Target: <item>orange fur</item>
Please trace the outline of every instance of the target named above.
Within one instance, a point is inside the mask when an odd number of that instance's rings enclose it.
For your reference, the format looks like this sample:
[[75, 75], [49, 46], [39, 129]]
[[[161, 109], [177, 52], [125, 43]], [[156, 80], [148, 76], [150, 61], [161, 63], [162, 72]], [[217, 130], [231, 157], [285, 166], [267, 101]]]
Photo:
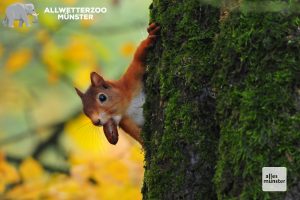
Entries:
[[[99, 126], [105, 126], [108, 121], [112, 119], [126, 132], [137, 141], [142, 144], [142, 140], [140, 134], [141, 128], [128, 114], [128, 109], [135, 109], [130, 107], [130, 103], [143, 91], [143, 78], [145, 70], [145, 65], [146, 57], [150, 47], [153, 45], [156, 40], [160, 27], [153, 23], [149, 26], [148, 31], [149, 35], [138, 47], [134, 55], [133, 60], [124, 75], [117, 81], [105, 81], [101, 76], [94, 72], [91, 73], [91, 85], [85, 93], [83, 93], [76, 88], [77, 93], [82, 99], [84, 113], [89, 117], [94, 125]], [[105, 101], [100, 100], [101, 94]], [[106, 135], [110, 135], [109, 131]], [[106, 131], [111, 130], [107, 128]]]
[[127, 117], [123, 117], [123, 118], [120, 122], [119, 126], [127, 133], [133, 138], [139, 142], [140, 144], [144, 143], [142, 141], [141, 135], [140, 137], [141, 128], [138, 127], [131, 119], [132, 118], [130, 118], [126, 116]]

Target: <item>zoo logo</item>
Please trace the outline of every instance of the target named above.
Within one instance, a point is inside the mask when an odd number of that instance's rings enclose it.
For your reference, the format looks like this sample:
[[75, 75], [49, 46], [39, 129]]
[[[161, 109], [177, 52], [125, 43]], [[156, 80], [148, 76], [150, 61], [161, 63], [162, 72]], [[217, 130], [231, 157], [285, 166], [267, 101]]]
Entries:
[[34, 5], [32, 4], [25, 4], [19, 3], [16, 3], [12, 4], [6, 8], [6, 14], [4, 19], [2, 22], [3, 26], [7, 26], [13, 28], [14, 26], [13, 24], [15, 20], [19, 21], [19, 27], [23, 27], [23, 23], [25, 23], [27, 27], [30, 27], [28, 16], [28, 15], [32, 15], [34, 18], [33, 23], [37, 23], [38, 21], [38, 15], [35, 11]]

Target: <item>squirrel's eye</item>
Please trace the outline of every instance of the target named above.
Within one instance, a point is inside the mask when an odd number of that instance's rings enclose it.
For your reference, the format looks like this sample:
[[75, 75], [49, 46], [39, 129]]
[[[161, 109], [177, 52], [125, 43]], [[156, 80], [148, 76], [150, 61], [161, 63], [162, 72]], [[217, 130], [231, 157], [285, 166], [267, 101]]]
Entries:
[[106, 95], [102, 94], [100, 94], [99, 97], [100, 102], [102, 103], [106, 101], [107, 99]]

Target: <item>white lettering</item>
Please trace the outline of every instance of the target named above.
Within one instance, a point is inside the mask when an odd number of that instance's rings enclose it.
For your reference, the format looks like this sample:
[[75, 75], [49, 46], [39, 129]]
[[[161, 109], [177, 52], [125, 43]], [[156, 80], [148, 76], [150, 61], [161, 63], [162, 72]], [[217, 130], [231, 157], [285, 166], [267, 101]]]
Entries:
[[50, 11], [48, 7], [46, 7], [44, 13], [50, 13]]
[[44, 13], [51, 14], [57, 14], [57, 19], [60, 20], [94, 20], [94, 14], [101, 14], [107, 13], [107, 8], [105, 7], [46, 7], [44, 11]]

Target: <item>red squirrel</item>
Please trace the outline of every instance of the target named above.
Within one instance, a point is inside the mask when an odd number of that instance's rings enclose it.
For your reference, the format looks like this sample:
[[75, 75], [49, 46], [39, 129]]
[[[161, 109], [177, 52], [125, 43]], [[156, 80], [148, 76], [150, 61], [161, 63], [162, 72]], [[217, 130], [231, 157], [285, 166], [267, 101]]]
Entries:
[[160, 28], [156, 23], [152, 23], [147, 30], [149, 34], [147, 38], [140, 43], [135, 53], [132, 61], [124, 75], [118, 81], [109, 81], [102, 79], [104, 78], [95, 72], [92, 72], [90, 76], [91, 84], [85, 93], [81, 92], [79, 89], [75, 88], [77, 93], [81, 99], [83, 104], [83, 111], [87, 117], [89, 117], [92, 122], [95, 126], [102, 126], [107, 140], [112, 144], [117, 144], [118, 140], [118, 136], [117, 125], [141, 144], [143, 143], [140, 133], [141, 133], [141, 128], [144, 124], [143, 109], [143, 105], [145, 101], [145, 95], [143, 89], [143, 78], [145, 71], [145, 65], [146, 57], [150, 47], [153, 46], [158, 36]]

